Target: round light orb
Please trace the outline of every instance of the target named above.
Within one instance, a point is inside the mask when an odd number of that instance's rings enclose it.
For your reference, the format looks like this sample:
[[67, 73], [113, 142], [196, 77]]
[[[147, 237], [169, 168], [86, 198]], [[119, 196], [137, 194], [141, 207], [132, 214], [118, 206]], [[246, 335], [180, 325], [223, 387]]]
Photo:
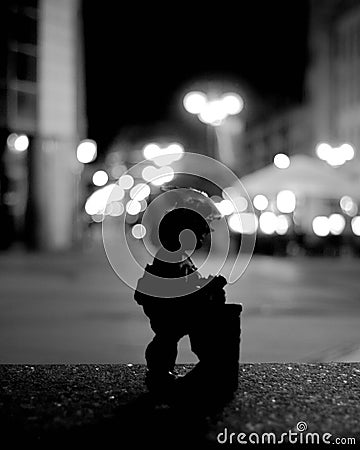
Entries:
[[331, 214], [329, 217], [329, 227], [331, 234], [336, 235], [340, 235], [344, 230], [346, 223], [345, 219], [341, 214], [335, 213], [336, 214]]
[[274, 161], [273, 161], [275, 166], [280, 169], [285, 169], [289, 167], [290, 165], [290, 158], [286, 155], [282, 153], [281, 153], [274, 155]]
[[120, 177], [118, 181], [118, 185], [123, 189], [126, 190], [131, 188], [134, 184], [134, 179], [131, 175], [127, 174], [125, 174]]
[[229, 200], [223, 200], [219, 203], [215, 203], [215, 205], [218, 210], [221, 214], [222, 216], [226, 216], [234, 213], [235, 209], [234, 204]]
[[155, 158], [161, 154], [161, 149], [158, 144], [153, 143], [149, 143], [151, 144], [147, 144], [143, 149], [143, 154], [146, 159], [150, 160], [154, 158]]
[[248, 202], [246, 198], [241, 196], [240, 196], [233, 198], [233, 203], [237, 212], [245, 212], [248, 207]]
[[171, 167], [167, 166], [163, 166], [157, 170], [155, 177], [151, 180], [151, 184], [155, 185], [156, 186], [160, 186], [166, 183], [171, 181], [174, 177], [174, 171]]
[[266, 196], [261, 194], [259, 194], [255, 196], [253, 200], [254, 207], [260, 211], [261, 211], [265, 210], [268, 206], [269, 202]]
[[277, 234], [281, 235], [285, 235], [288, 231], [289, 227], [289, 222], [287, 217], [283, 215], [279, 215], [277, 218], [276, 230], [275, 230]]
[[328, 153], [328, 155], [326, 161], [328, 164], [334, 167], [338, 167], [346, 163], [346, 156], [344, 152], [342, 152], [340, 148], [336, 147], [333, 147]]
[[207, 103], [203, 109], [199, 114], [199, 119], [204, 123], [209, 124], [215, 126], [219, 126], [226, 117], [227, 116], [227, 112], [223, 103], [221, 100], [214, 100]]
[[97, 155], [97, 145], [95, 141], [94, 140], [86, 139], [81, 142], [78, 146], [76, 155], [79, 162], [84, 163], [84, 164], [89, 163], [95, 160]]
[[92, 179], [94, 185], [99, 186], [105, 186], [109, 179], [108, 175], [105, 171], [101, 170], [94, 172]]
[[183, 104], [186, 111], [192, 114], [200, 114], [204, 108], [207, 103], [207, 99], [206, 95], [202, 92], [198, 91], [194, 91], [186, 94], [183, 100]]
[[344, 157], [346, 161], [349, 161], [353, 159], [355, 155], [355, 151], [352, 145], [348, 144], [349, 143], [345, 143], [341, 145], [339, 149], [343, 152]]
[[258, 226], [258, 219], [256, 215], [252, 213], [242, 213], [240, 214], [232, 214], [229, 218], [228, 223], [231, 230], [237, 233], [248, 234], [255, 234], [257, 230]]
[[142, 177], [145, 181], [150, 182], [156, 177], [157, 173], [157, 168], [153, 166], [146, 166], [142, 171]]
[[110, 204], [112, 205], [112, 207], [110, 212], [110, 216], [114, 217], [121, 216], [124, 212], [124, 207], [123, 203], [119, 202], [114, 202]]
[[145, 237], [146, 233], [146, 228], [144, 225], [140, 224], [135, 224], [132, 228], [132, 233], [133, 237], [137, 239], [141, 239]]
[[330, 225], [328, 217], [324, 216], [318, 216], [313, 219], [312, 224], [312, 228], [315, 234], [320, 237], [324, 237], [330, 234]]
[[146, 198], [150, 195], [151, 191], [150, 187], [146, 184], [144, 183], [140, 183], [136, 185], [130, 190], [130, 198], [134, 200], [140, 201]]
[[360, 216], [357, 216], [352, 218], [351, 223], [352, 230], [355, 235], [360, 236]]
[[114, 179], [118, 179], [127, 169], [125, 165], [117, 165], [113, 167], [112, 167], [110, 171], [111, 175]]
[[227, 114], [231, 115], [235, 115], [241, 112], [244, 106], [244, 102], [242, 98], [237, 94], [233, 93], [228, 93], [223, 95], [222, 100], [221, 100], [224, 106], [224, 108]]
[[135, 200], [129, 200], [126, 205], [126, 212], [130, 215], [137, 215], [141, 210], [141, 203]]
[[294, 193], [292, 191], [288, 190], [283, 190], [283, 191], [278, 192], [276, 201], [277, 207], [278, 210], [283, 213], [290, 213], [294, 211], [296, 206], [296, 197]]
[[[16, 137], [14, 140], [12, 149], [17, 152], [23, 152], [27, 150], [29, 146], [29, 140], [27, 136], [23, 134], [21, 135], [16, 136]], [[9, 140], [10, 136], [8, 139]]]
[[321, 143], [317, 145], [316, 149], [316, 153], [319, 158], [320, 159], [326, 161], [328, 157], [329, 153], [332, 149], [332, 148], [329, 144], [325, 143]]
[[277, 226], [277, 216], [272, 212], [268, 211], [261, 214], [259, 220], [259, 226], [261, 230], [264, 234], [270, 235], [275, 233]]

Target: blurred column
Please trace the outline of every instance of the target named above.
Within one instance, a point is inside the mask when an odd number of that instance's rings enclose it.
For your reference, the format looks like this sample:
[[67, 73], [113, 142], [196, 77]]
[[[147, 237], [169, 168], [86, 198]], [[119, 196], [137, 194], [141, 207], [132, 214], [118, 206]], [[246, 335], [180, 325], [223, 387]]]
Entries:
[[79, 140], [85, 136], [84, 95], [82, 91], [83, 77], [80, 17], [80, 4], [78, 0], [39, 0], [38, 70], [38, 134], [35, 140], [32, 158], [31, 190], [35, 209], [37, 247], [48, 249], [65, 249], [71, 247], [77, 234], [78, 196], [78, 175], [80, 168], [76, 158], [76, 148]]

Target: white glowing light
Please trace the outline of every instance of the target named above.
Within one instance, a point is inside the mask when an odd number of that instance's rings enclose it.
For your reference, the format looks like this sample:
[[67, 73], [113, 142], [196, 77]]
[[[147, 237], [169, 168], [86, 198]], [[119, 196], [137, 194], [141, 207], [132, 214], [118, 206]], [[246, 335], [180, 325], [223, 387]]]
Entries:
[[253, 200], [254, 207], [260, 211], [265, 210], [268, 206], [269, 201], [268, 200], [266, 196], [261, 194], [259, 194], [255, 196]]
[[260, 215], [259, 221], [259, 225], [261, 230], [264, 234], [270, 235], [275, 233], [278, 224], [277, 220], [277, 216], [272, 212], [265, 212]]
[[346, 161], [346, 153], [342, 152], [340, 148], [335, 147], [330, 149], [328, 152], [328, 155], [326, 160], [328, 164], [334, 167], [337, 167], [343, 165]]
[[125, 191], [118, 185], [116, 184], [111, 186], [113, 186], [113, 188], [109, 197], [110, 201], [120, 201], [124, 198], [125, 194]]
[[183, 103], [184, 107], [189, 113], [194, 114], [199, 114], [203, 109], [207, 103], [207, 99], [205, 94], [202, 92], [198, 91], [194, 91], [187, 94], [186, 94], [183, 100]]
[[140, 201], [146, 198], [150, 195], [151, 191], [150, 187], [147, 184], [143, 183], [139, 183], [132, 188], [130, 192], [130, 198], [134, 200]]
[[256, 215], [252, 213], [242, 213], [240, 214], [232, 214], [229, 218], [228, 223], [231, 230], [238, 233], [247, 234], [252, 234], [256, 233], [258, 226], [258, 220]]
[[174, 143], [164, 148], [159, 149], [159, 153], [151, 159], [155, 162], [156, 165], [160, 167], [163, 166], [167, 166], [176, 161], [180, 160], [183, 156], [184, 150], [183, 146], [177, 143]]
[[15, 135], [16, 137], [14, 140], [13, 145], [13, 149], [18, 152], [23, 152], [27, 150], [29, 146], [29, 140], [27, 136], [23, 134], [24, 135], [18, 135], [20, 136]]
[[352, 230], [355, 235], [360, 236], [360, 216], [356, 216], [351, 220], [351, 224]]
[[223, 200], [219, 203], [215, 203], [215, 205], [219, 212], [224, 216], [234, 213], [235, 208], [233, 203], [229, 200]]
[[85, 210], [87, 214], [91, 215], [100, 214], [104, 214], [105, 209], [109, 198], [115, 185], [114, 184], [110, 184], [93, 192], [87, 200], [85, 204]]
[[277, 207], [280, 212], [286, 213], [290, 213], [294, 211], [296, 206], [296, 199], [295, 195], [292, 191], [288, 190], [283, 190], [278, 193], [276, 203], [277, 201]]
[[137, 239], [143, 239], [146, 234], [146, 228], [144, 225], [140, 224], [135, 224], [132, 228], [132, 235]]
[[174, 171], [171, 167], [167, 166], [160, 167], [162, 168], [157, 169], [156, 177], [154, 177], [151, 181], [152, 184], [156, 186], [160, 186], [166, 183], [171, 181], [174, 177]]
[[124, 210], [124, 205], [120, 202], [114, 202], [110, 204], [112, 205], [109, 215], [115, 217], [120, 216], [123, 214]]
[[97, 146], [95, 141], [89, 139], [85, 140], [84, 140], [78, 145], [77, 150], [77, 157], [78, 161], [85, 164], [94, 161], [97, 155]]
[[8, 136], [7, 141], [7, 145], [9, 149], [14, 150], [14, 146], [15, 142], [18, 137], [18, 134], [14, 133], [12, 133]]
[[214, 100], [207, 103], [203, 109], [199, 114], [199, 118], [202, 122], [216, 126], [220, 125], [222, 121], [226, 118], [227, 114], [226, 108], [221, 100]]
[[289, 228], [289, 222], [287, 217], [283, 215], [279, 215], [277, 218], [276, 229], [276, 233], [280, 235], [285, 235], [287, 232]]
[[340, 235], [343, 231], [345, 227], [346, 223], [345, 218], [340, 214], [333, 214], [329, 216], [329, 226], [330, 232], [334, 235]]
[[111, 170], [111, 176], [116, 179], [118, 179], [127, 169], [125, 165], [115, 165]]
[[340, 146], [340, 150], [343, 152], [345, 160], [348, 161], [349, 161], [353, 159], [355, 155], [355, 151], [352, 145], [348, 144], [349, 143], [345, 143]]
[[92, 179], [94, 185], [99, 186], [103, 186], [107, 183], [109, 178], [107, 173], [105, 171], [101, 170], [94, 172]]
[[147, 207], [147, 201], [144, 199], [140, 201], [140, 205], [141, 207], [140, 212], [146, 211], [145, 210]]
[[135, 200], [129, 200], [126, 205], [126, 212], [131, 215], [136, 215], [140, 212], [141, 208], [141, 203]]
[[146, 166], [142, 171], [142, 177], [145, 181], [150, 182], [156, 177], [157, 173], [157, 168], [153, 166]]
[[237, 213], [238, 212], [245, 212], [248, 206], [248, 202], [246, 198], [241, 196], [239, 196], [235, 198], [234, 197], [233, 202]]
[[326, 161], [330, 152], [331, 152], [332, 148], [329, 144], [325, 143], [320, 143], [316, 148], [316, 153], [318, 157], [322, 160]]
[[104, 219], [104, 216], [100, 214], [95, 214], [91, 216], [93, 221], [97, 223], [101, 223]]
[[227, 93], [229, 94], [224, 94], [221, 101], [226, 112], [230, 115], [235, 115], [239, 113], [240, 113], [243, 108], [244, 104], [243, 99], [238, 95], [234, 93]]
[[160, 155], [161, 150], [159, 146], [158, 145], [154, 143], [149, 143], [151, 144], [148, 144], [144, 147], [143, 152], [144, 157], [149, 160], [155, 158]]
[[324, 216], [318, 216], [313, 219], [312, 223], [312, 227], [315, 234], [320, 237], [324, 237], [328, 235], [330, 232], [330, 225], [328, 217]]
[[278, 153], [280, 154], [276, 154], [274, 158], [274, 164], [277, 168], [284, 169], [288, 168], [290, 165], [290, 160], [288, 156], [282, 153]]
[[134, 179], [131, 175], [127, 174], [125, 174], [120, 177], [118, 181], [118, 184], [121, 188], [126, 190], [131, 188], [134, 184]]

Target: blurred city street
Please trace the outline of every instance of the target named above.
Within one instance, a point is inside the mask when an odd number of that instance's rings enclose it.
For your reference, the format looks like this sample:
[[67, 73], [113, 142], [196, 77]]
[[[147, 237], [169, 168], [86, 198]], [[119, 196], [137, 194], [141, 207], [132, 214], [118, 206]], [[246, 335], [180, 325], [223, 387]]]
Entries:
[[[113, 272], [105, 256], [102, 246], [100, 242], [84, 252], [70, 252], [41, 254], [16, 251], [0, 254], [0, 363], [135, 363], [144, 362], [144, 348], [151, 338], [152, 334], [145, 316], [133, 299], [131, 290]], [[352, 258], [282, 258], [254, 255], [244, 276], [235, 284], [227, 287], [228, 302], [239, 302], [243, 303], [241, 357], [242, 362], [287, 361], [307, 362], [337, 360], [360, 347], [360, 298], [357, 294], [360, 290], [360, 260]], [[196, 361], [188, 347], [188, 343], [185, 338], [181, 344], [178, 362], [192, 362]]]

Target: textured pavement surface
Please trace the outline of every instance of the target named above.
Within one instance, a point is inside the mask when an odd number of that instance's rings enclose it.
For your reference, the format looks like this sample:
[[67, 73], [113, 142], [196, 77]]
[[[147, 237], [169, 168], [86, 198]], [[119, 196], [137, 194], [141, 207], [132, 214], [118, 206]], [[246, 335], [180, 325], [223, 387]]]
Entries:
[[[0, 363], [13, 364], [144, 363], [144, 350], [152, 336], [148, 321], [142, 310], [133, 300], [133, 292], [113, 273], [102, 248], [80, 252], [57, 254], [29, 254], [18, 252], [0, 254]], [[242, 323], [241, 362], [324, 362], [337, 360], [360, 348], [360, 258], [277, 258], [255, 255], [243, 276], [237, 283], [226, 287], [228, 303], [243, 303]], [[178, 363], [192, 363], [196, 361], [185, 339], [180, 342]], [[216, 259], [211, 262], [210, 272], [214, 273], [217, 263]], [[124, 258], [123, 267], [128, 264]]]
[[[319, 439], [324, 432], [333, 443], [336, 438], [355, 438], [358, 445], [360, 441], [360, 363], [299, 364], [295, 363], [240, 364], [238, 389], [233, 399], [218, 409], [211, 409], [211, 399], [217, 388], [213, 385], [213, 391], [208, 393], [209, 406], [202, 408], [195, 395], [178, 405], [167, 406], [151, 398], [144, 386], [145, 365], [110, 365], [0, 365], [0, 422], [2, 426], [2, 439], [9, 438], [13, 444], [20, 439], [26, 443], [65, 444], [73, 443], [103, 445], [112, 441], [119, 449], [154, 444], [170, 447], [200, 444], [206, 447], [220, 446], [217, 437], [229, 444], [230, 432], [236, 440], [239, 433], [246, 433], [240, 437], [246, 440], [262, 439], [262, 433], [275, 433], [275, 438], [280, 440], [282, 433], [292, 432], [292, 439], [307, 439], [307, 433], [319, 433]], [[179, 365], [176, 370], [183, 374], [191, 369], [192, 365]], [[306, 431], [299, 432], [296, 425]]]

